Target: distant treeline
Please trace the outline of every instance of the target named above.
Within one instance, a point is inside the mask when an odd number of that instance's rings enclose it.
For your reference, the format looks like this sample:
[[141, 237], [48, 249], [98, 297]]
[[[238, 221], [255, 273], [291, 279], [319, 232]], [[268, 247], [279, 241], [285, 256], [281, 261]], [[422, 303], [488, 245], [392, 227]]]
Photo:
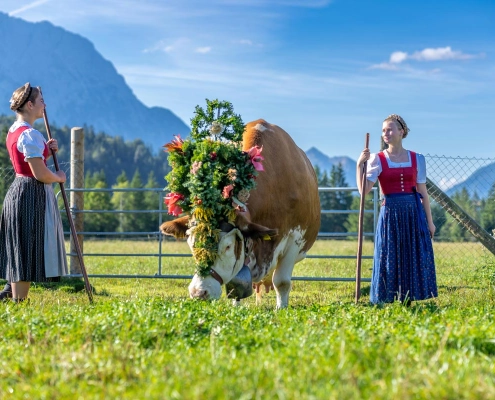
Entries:
[[[167, 160], [167, 153], [161, 151], [155, 152], [140, 139], [136, 139], [132, 141], [125, 141], [121, 136], [110, 136], [102, 132], [95, 132], [91, 126], [84, 126], [84, 144], [85, 162], [84, 167], [85, 173], [104, 173], [107, 183], [111, 186], [117, 183], [117, 177], [123, 173], [130, 179], [137, 170], [142, 177], [146, 177], [153, 171], [161, 188], [166, 186], [165, 176], [170, 170]], [[57, 139], [59, 146], [57, 157], [60, 163], [70, 163], [70, 140], [71, 128], [67, 126], [59, 127], [50, 123], [52, 136]], [[10, 165], [4, 144], [6, 132], [15, 120], [15, 116], [0, 116], [0, 133], [1, 137], [0, 156], [0, 169]], [[45, 124], [37, 122], [34, 127], [46, 136]], [[168, 141], [165, 137], [161, 146]]]
[[[101, 132], [95, 133], [92, 127], [85, 126], [84, 130], [85, 164], [85, 188], [105, 188], [164, 188], [167, 184], [165, 176], [170, 170], [167, 160], [167, 153], [160, 151], [156, 154], [139, 139], [125, 142], [120, 136], [113, 137]], [[153, 232], [158, 230], [159, 218], [157, 213], [91, 213], [85, 215], [84, 230], [90, 232]], [[140, 191], [124, 192], [115, 192], [86, 192], [84, 196], [85, 210], [157, 210], [162, 199], [157, 193]], [[481, 199], [475, 194], [471, 197], [465, 188], [452, 195], [453, 200], [490, 233], [495, 229], [495, 184], [486, 199]], [[436, 237], [449, 241], [458, 241], [472, 240], [472, 236], [437, 204], [432, 202], [432, 211], [434, 222], [437, 228]], [[348, 191], [320, 192], [320, 202], [322, 210], [359, 210], [359, 197]], [[320, 232], [357, 232], [358, 220], [358, 213], [322, 214]], [[334, 166], [330, 171], [321, 171], [317, 166], [315, 169], [320, 187], [348, 187], [342, 163]], [[51, 129], [53, 137], [59, 141], [58, 159], [61, 164], [70, 162], [70, 127], [59, 127], [52, 125]], [[8, 129], [14, 121], [14, 117], [0, 116], [0, 172], [12, 169], [4, 143]], [[8, 178], [0, 173], [0, 203], [2, 203], [7, 189], [13, 179], [12, 175]], [[364, 221], [364, 232], [373, 232], [373, 214], [366, 213]], [[369, 210], [373, 209], [372, 193], [366, 196], [365, 207]], [[46, 134], [44, 124], [37, 123], [34, 127]], [[162, 214], [163, 220], [170, 219], [170, 215]]]
[[[91, 126], [84, 126], [84, 158], [85, 188], [164, 188], [167, 184], [165, 176], [170, 170], [167, 160], [167, 153], [160, 151], [154, 153], [151, 147], [144, 144], [142, 140], [124, 141], [122, 137], [117, 136], [113, 137], [101, 132], [96, 133]], [[108, 193], [96, 192], [89, 192], [84, 194], [85, 202], [85, 209], [102, 210], [156, 210], [159, 205], [159, 199], [156, 193], [140, 192], [112, 192]], [[158, 214], [136, 214], [102, 213], [102, 214], [85, 214], [85, 231], [105, 232], [118, 231], [158, 231]], [[71, 128], [66, 126], [61, 127], [51, 124], [50, 128], [53, 137], [57, 139], [59, 146], [57, 157], [61, 168], [70, 163], [70, 144]], [[15, 120], [14, 116], [0, 116], [0, 171], [6, 171], [10, 169], [11, 165], [5, 145], [6, 136], [9, 128]], [[2, 203], [6, 192], [13, 178], [12, 174], [8, 176], [5, 172], [0, 175], [0, 203]], [[36, 123], [34, 127], [47, 137], [44, 123]]]

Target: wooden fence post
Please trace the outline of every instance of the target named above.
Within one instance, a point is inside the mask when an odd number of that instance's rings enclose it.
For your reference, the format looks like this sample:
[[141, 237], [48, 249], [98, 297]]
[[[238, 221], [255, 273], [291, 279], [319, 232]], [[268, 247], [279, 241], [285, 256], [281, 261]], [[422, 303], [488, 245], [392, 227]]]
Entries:
[[[77, 127], [71, 128], [71, 134], [70, 187], [72, 189], [77, 189], [84, 188], [84, 133], [83, 128]], [[70, 194], [70, 206], [76, 232], [80, 232], [84, 230], [84, 214], [75, 212], [76, 211], [84, 210], [84, 193], [71, 191]], [[70, 253], [75, 255], [70, 257], [70, 274], [82, 274], [81, 267], [74, 242], [74, 239], [71, 233], [70, 244]], [[80, 247], [82, 253], [83, 251], [83, 235], [78, 234], [77, 237]]]

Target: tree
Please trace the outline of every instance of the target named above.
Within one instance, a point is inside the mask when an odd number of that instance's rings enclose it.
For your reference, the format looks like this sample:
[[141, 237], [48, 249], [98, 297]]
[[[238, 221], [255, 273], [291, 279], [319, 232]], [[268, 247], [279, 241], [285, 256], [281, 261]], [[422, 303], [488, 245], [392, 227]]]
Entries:
[[[323, 210], [349, 210], [351, 206], [353, 199], [352, 193], [348, 191], [331, 191], [329, 192], [320, 192], [320, 205]], [[342, 164], [340, 163], [336, 165], [333, 165], [329, 177], [325, 170], [322, 174], [318, 168], [314, 169], [317, 175], [319, 186], [336, 188], [337, 187], [349, 187], [345, 179], [345, 173]], [[321, 226], [320, 230], [324, 232], [347, 232], [345, 225], [349, 215], [344, 213], [341, 214], [334, 213], [330, 214], [322, 214], [321, 221]]]
[[[113, 213], [86, 213], [84, 220], [85, 231], [92, 232], [112, 232], [116, 230], [119, 224], [119, 220], [117, 215]], [[113, 210], [114, 207], [111, 201], [111, 196], [109, 192], [91, 192], [84, 192], [84, 208], [87, 210]], [[101, 189], [108, 188], [104, 172], [103, 171], [92, 174], [87, 173], [85, 179], [85, 186], [88, 188]]]
[[[348, 232], [358, 233], [359, 221], [359, 213], [350, 213], [347, 218], [347, 220], [344, 224]], [[363, 213], [363, 233], [374, 233], [374, 217], [372, 213]], [[374, 210], [373, 193], [371, 192], [365, 196], [364, 210]], [[352, 210], [359, 210], [360, 208], [361, 196], [353, 196], [352, 202], [350, 208]], [[374, 240], [373, 236], [370, 237]]]
[[447, 220], [447, 215], [444, 209], [437, 203], [433, 201], [431, 201], [431, 207], [432, 219], [434, 224], [436, 228], [435, 236], [438, 237], [442, 237], [444, 231], [443, 227], [444, 227]]
[[[111, 201], [116, 210], [127, 210], [128, 193], [117, 191], [113, 193]], [[117, 184], [111, 186], [115, 189], [124, 189], [129, 188], [129, 184], [126, 173], [123, 171], [117, 178]], [[118, 218], [120, 222], [116, 231], [120, 232], [124, 232], [128, 230], [128, 218], [126, 213], [120, 213]]]
[[[128, 193], [128, 197], [125, 209], [128, 210], [137, 210], [141, 211], [146, 209], [145, 195], [143, 191], [132, 191]], [[146, 226], [147, 214], [139, 213], [134, 213], [130, 214], [127, 214], [128, 218], [127, 218], [129, 226], [128, 225], [128, 230], [139, 232], [145, 231]], [[129, 187], [135, 189], [142, 189], [143, 185], [139, 171], [137, 168], [130, 183]]]
[[491, 234], [495, 228], [495, 182], [491, 187], [489, 191], [488, 196], [486, 200], [483, 208], [481, 212], [481, 226]]
[[[480, 216], [479, 203], [479, 197], [475, 194], [472, 199], [465, 187], [463, 189], [455, 193], [451, 196], [452, 200], [472, 218], [479, 221]], [[472, 234], [461, 225], [452, 217], [448, 216], [446, 221], [442, 229], [442, 235], [448, 237], [454, 241], [460, 241], [473, 240]]]
[[[160, 203], [163, 203], [163, 197], [162, 192], [145, 192], [144, 194], [145, 210], [158, 210]], [[152, 213], [148, 214], [144, 214], [146, 224], [145, 231], [158, 231], [159, 217], [157, 213]], [[160, 187], [156, 179], [153, 171], [151, 171], [148, 176], [148, 179], [145, 188], [152, 189], [156, 189]]]

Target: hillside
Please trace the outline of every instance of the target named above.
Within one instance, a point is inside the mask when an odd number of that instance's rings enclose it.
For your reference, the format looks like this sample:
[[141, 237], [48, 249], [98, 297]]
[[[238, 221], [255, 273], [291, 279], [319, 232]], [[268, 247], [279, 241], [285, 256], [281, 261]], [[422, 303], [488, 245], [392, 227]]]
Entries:
[[474, 171], [467, 179], [455, 185], [446, 191], [449, 196], [464, 189], [472, 196], [476, 193], [480, 198], [486, 198], [488, 195], [490, 189], [495, 182], [495, 163], [491, 163]]
[[[34, 85], [42, 87], [50, 122], [59, 125], [77, 126], [90, 125], [97, 133], [102, 131], [111, 136], [120, 136], [127, 141], [139, 138], [156, 151], [175, 134], [188, 134], [190, 130], [188, 126], [168, 109], [157, 107], [149, 108], [140, 102], [110, 61], [102, 57], [91, 42], [81, 36], [55, 26], [48, 22], [32, 23], [0, 13], [0, 35], [2, 42], [0, 49], [0, 114], [12, 115], [8, 101], [14, 89], [29, 81]], [[172, 105], [175, 99], [168, 99], [165, 92], [163, 98]]]

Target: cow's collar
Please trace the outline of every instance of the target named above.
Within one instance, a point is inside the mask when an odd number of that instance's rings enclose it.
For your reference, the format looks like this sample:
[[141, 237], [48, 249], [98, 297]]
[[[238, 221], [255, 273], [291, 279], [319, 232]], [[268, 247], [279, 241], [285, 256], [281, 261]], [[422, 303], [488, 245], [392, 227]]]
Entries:
[[219, 285], [223, 285], [223, 283], [224, 283], [222, 278], [215, 270], [211, 268], [210, 271], [211, 276], [221, 284]]

